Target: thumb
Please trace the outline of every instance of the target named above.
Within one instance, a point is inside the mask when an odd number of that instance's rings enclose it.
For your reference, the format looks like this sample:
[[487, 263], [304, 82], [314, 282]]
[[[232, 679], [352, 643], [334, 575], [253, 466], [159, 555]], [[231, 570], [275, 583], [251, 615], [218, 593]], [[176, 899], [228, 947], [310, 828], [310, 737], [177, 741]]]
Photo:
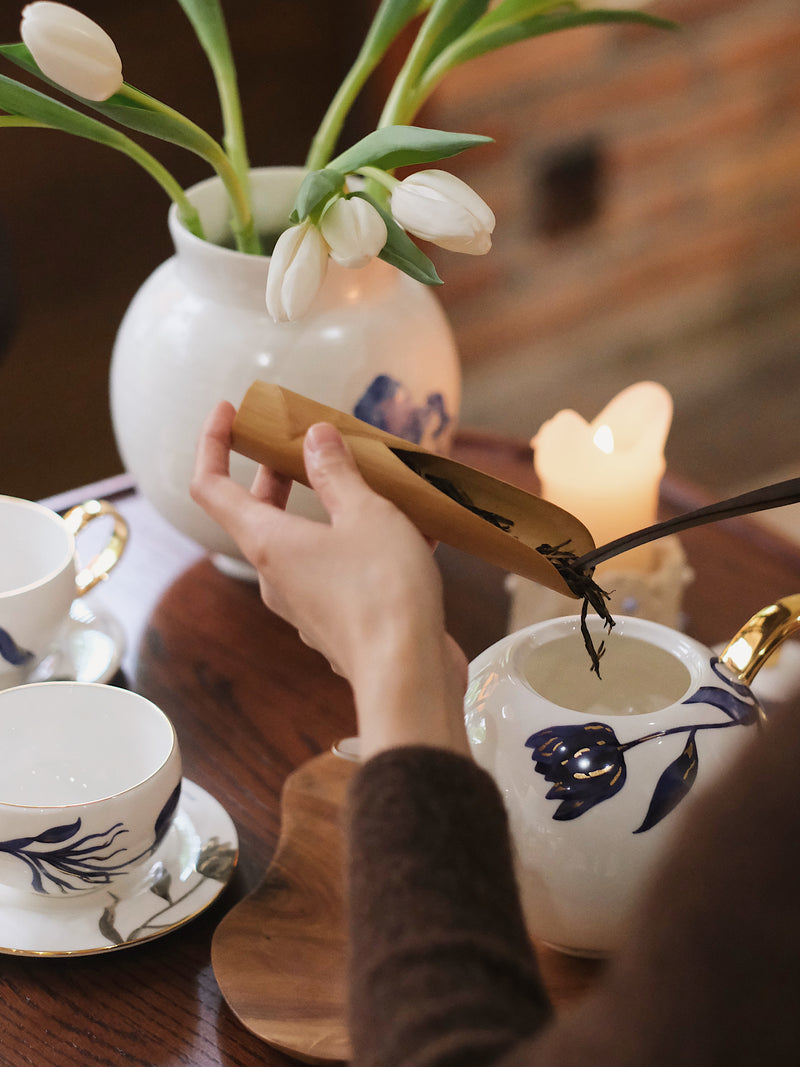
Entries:
[[362, 491], [366, 486], [339, 431], [332, 425], [325, 423], [314, 424], [307, 432], [304, 441], [304, 454], [306, 469], [311, 487], [318, 495], [329, 515], [333, 518], [345, 507], [349, 497]]

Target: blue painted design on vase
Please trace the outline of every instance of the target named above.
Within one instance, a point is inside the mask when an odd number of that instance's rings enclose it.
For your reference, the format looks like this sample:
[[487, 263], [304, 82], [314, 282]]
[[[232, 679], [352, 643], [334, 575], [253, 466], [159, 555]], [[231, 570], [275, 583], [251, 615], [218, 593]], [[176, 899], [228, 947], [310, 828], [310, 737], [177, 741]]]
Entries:
[[355, 405], [353, 412], [356, 417], [378, 428], [416, 444], [434, 443], [446, 435], [452, 418], [447, 411], [444, 396], [438, 392], [429, 394], [424, 405], [416, 405], [408, 390], [402, 383], [386, 374], [375, 377]]
[[21, 666], [33, 659], [33, 652], [20, 647], [6, 630], [0, 627], [0, 657], [13, 666]]
[[696, 780], [699, 767], [696, 739], [698, 731], [751, 725], [757, 721], [758, 705], [747, 686], [724, 673], [717, 656], [710, 660], [711, 669], [725, 686], [702, 686], [683, 700], [682, 704], [709, 704], [727, 715], [727, 721], [680, 726], [652, 733], [625, 743], [620, 743], [613, 729], [605, 723], [593, 722], [581, 726], [567, 725], [548, 727], [532, 734], [524, 743], [531, 750], [536, 772], [553, 784], [545, 799], [560, 801], [552, 819], [558, 821], [572, 820], [617, 794], [624, 786], [627, 774], [624, 753], [640, 744], [677, 733], [687, 733], [687, 739], [681, 754], [665, 768], [655, 786], [646, 815], [633, 833], [643, 833], [662, 821], [689, 793]]

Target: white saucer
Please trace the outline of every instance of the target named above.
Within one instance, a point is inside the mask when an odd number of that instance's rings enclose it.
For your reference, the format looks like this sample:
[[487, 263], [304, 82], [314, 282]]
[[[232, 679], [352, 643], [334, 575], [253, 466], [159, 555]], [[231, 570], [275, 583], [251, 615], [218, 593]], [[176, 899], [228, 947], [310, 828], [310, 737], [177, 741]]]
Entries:
[[69, 617], [61, 629], [53, 651], [38, 664], [28, 681], [40, 681], [63, 680], [100, 683], [108, 683], [118, 671], [125, 648], [125, 638], [119, 622], [107, 612], [93, 610], [85, 601], [80, 599], [73, 602]]
[[86, 955], [120, 949], [167, 934], [194, 918], [214, 901], [231, 878], [238, 858], [238, 837], [232, 820], [220, 803], [198, 785], [184, 778], [178, 811], [163, 843], [132, 881], [66, 900], [41, 897], [0, 887], [0, 953], [27, 956], [59, 956]]

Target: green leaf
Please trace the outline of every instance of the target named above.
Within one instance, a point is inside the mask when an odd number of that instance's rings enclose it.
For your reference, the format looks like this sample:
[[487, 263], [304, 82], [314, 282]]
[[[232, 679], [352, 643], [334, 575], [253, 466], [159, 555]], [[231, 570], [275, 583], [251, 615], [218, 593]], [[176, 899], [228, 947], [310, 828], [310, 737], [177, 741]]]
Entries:
[[[432, 62], [443, 50], [460, 37], [485, 13], [490, 0], [450, 0], [449, 4], [446, 0], [444, 5], [435, 3], [431, 15], [431, 19], [438, 15], [437, 7], [442, 9], [441, 16], [442, 27], [439, 33], [435, 35], [428, 48], [424, 61], [426, 66]], [[444, 9], [448, 7], [452, 8], [449, 12]]]
[[677, 29], [676, 23], [633, 10], [620, 11], [600, 10], [532, 14], [526, 17], [513, 17], [513, 9], [535, 8], [537, 4], [525, 3], [520, 0], [506, 0], [505, 4], [491, 11], [474, 26], [472, 30], [439, 57], [437, 76], [459, 64], [493, 50], [530, 38], [582, 26], [617, 23], [638, 23], [661, 29]]
[[114, 147], [119, 148], [123, 140], [127, 141], [124, 135], [93, 118], [83, 114], [58, 101], [54, 100], [46, 95], [5, 76], [0, 74], [0, 108], [12, 115], [22, 116], [33, 119], [50, 127]]
[[333, 97], [313, 138], [305, 161], [309, 169], [318, 169], [328, 164], [341, 132], [343, 124], [354, 102], [367, 80], [382, 60], [397, 36], [415, 16], [430, 6], [432, 0], [382, 0], [370, 26], [365, 39], [353, 64]]
[[430, 6], [431, 0], [382, 0], [374, 17], [365, 39], [363, 50], [383, 54], [395, 38], [416, 15]]
[[487, 4], [481, 0], [433, 0], [430, 10], [418, 31], [391, 88], [378, 121], [378, 126], [383, 127], [410, 122], [418, 109], [407, 105], [414, 97], [418, 85], [424, 78], [425, 72], [430, 65], [434, 64], [439, 54], [462, 37], [474, 22], [486, 9]]
[[108, 118], [136, 131], [150, 135], [175, 144], [207, 158], [209, 145], [213, 141], [206, 133], [187, 121], [161, 111], [145, 109], [146, 94], [139, 94], [140, 98], [138, 102], [126, 99], [118, 93], [107, 101], [99, 104], [92, 104], [93, 108]]
[[22, 69], [32, 74], [56, 90], [124, 126], [178, 145], [207, 158], [209, 145], [213, 143], [212, 139], [195, 125], [134, 88], [128, 85], [127, 90], [132, 96], [120, 91], [103, 102], [90, 101], [69, 92], [45, 76], [24, 44], [0, 46], [0, 54]]
[[291, 219], [292, 223], [298, 223], [321, 208], [328, 199], [337, 192], [341, 191], [345, 181], [345, 174], [330, 167], [320, 170], [312, 171], [306, 175], [299, 189]]
[[554, 0], [500, 0], [480, 21], [478, 29], [484, 28], [497, 24], [508, 24], [544, 14], [560, 7], [563, 15], [565, 8], [571, 8], [575, 14], [579, 11], [578, 3], [570, 2], [560, 4]]
[[235, 65], [226, 23], [220, 0], [178, 0], [191, 24], [211, 66], [218, 92], [224, 125], [224, 141], [241, 179], [245, 181], [249, 167], [244, 126]]
[[402, 228], [397, 223], [391, 214], [384, 206], [368, 195], [360, 191], [352, 194], [353, 197], [360, 197], [372, 204], [382, 217], [387, 227], [387, 241], [379, 255], [380, 259], [399, 269], [414, 279], [428, 285], [439, 285], [443, 284], [432, 262], [419, 248]]
[[219, 61], [227, 64], [231, 59], [231, 49], [225, 20], [219, 0], [177, 0], [190, 22], [203, 49], [212, 62]]
[[384, 170], [392, 170], [400, 166], [414, 165], [448, 158], [477, 145], [491, 142], [492, 138], [479, 135], [454, 133], [411, 126], [387, 126], [372, 132], [332, 161], [331, 166], [344, 173], [349, 173], [365, 166], [374, 166]]

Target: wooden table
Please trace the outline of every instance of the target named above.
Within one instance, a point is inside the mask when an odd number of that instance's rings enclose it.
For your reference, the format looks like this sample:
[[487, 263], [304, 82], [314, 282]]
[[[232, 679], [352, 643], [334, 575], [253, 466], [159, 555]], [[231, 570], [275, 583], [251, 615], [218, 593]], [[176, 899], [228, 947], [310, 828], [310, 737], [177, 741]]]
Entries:
[[[123, 681], [158, 703], [175, 722], [184, 755], [185, 774], [219, 799], [233, 817], [240, 835], [240, 862], [232, 883], [209, 909], [186, 926], [161, 939], [102, 955], [68, 958], [4, 957], [0, 969], [0, 1063], [71, 1065], [279, 1065], [293, 1062], [245, 1030], [229, 1009], [216, 984], [210, 957], [211, 936], [223, 915], [261, 881], [275, 848], [280, 825], [279, 792], [289, 772], [356, 729], [350, 690], [291, 630], [262, 606], [255, 587], [221, 574], [196, 546], [166, 524], [123, 477], [47, 502], [58, 509], [93, 495], [112, 497], [131, 525], [130, 549], [112, 579], [92, 597], [121, 621], [128, 638]], [[685, 599], [689, 631], [707, 644], [725, 640], [752, 613], [779, 596], [800, 590], [800, 550], [741, 518], [687, 532], [681, 539], [697, 577]], [[445, 579], [449, 627], [471, 657], [504, 634], [507, 608], [502, 572], [443, 546], [437, 552]], [[524, 445], [481, 435], [461, 434], [457, 458], [535, 490], [530, 453]], [[596, 973], [598, 964], [541, 952], [543, 972], [556, 1004], [580, 994]], [[707, 502], [671, 481], [663, 490], [665, 516]]]

